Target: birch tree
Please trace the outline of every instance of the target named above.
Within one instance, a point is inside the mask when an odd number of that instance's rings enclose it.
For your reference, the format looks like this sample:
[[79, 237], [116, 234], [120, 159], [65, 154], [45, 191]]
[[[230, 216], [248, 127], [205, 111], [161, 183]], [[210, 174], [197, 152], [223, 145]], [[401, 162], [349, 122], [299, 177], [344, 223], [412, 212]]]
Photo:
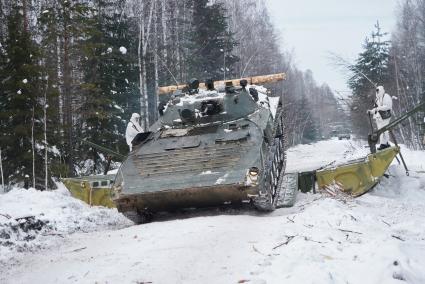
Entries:
[[48, 157], [48, 150], [47, 129], [47, 112], [48, 104], [47, 95], [49, 83], [49, 78], [47, 75], [46, 80], [46, 85], [44, 93], [43, 108], [43, 115], [44, 135], [44, 139], [43, 141], [45, 153], [44, 158], [44, 168], [45, 174], [44, 181], [45, 179], [44, 189], [48, 191], [48, 176], [49, 178], [48, 169], [49, 160]]
[[[139, 1], [135, 7], [136, 10], [135, 15], [139, 15], [138, 20], [139, 33], [138, 38], [138, 52], [139, 74], [140, 107], [141, 109], [141, 126], [146, 132], [150, 126], [149, 115], [149, 101], [147, 83], [147, 60], [146, 62], [147, 49], [151, 35], [151, 30], [153, 19], [153, 14], [155, 6], [156, 0], [151, 0], [149, 1]], [[147, 20], [145, 17], [147, 13]]]
[[[396, 29], [393, 33], [392, 37], [391, 64], [396, 92], [399, 99], [396, 105], [396, 113], [400, 114], [412, 108], [420, 102], [425, 100], [424, 90], [425, 82], [424, 78], [425, 66], [425, 24], [424, 20], [425, 10], [425, 1], [420, 0], [402, 2], [399, 11]], [[408, 119], [407, 123], [401, 129], [401, 137], [403, 142], [415, 149], [424, 149], [423, 140], [425, 129], [423, 123], [424, 111], [422, 113]]]
[[[320, 102], [322, 88], [313, 84], [306, 84], [304, 73], [293, 64], [291, 54], [287, 53], [271, 21], [264, 0], [218, 0], [214, 1], [198, 0], [76, 0], [24, 0], [14, 1], [0, 0], [0, 21], [5, 24], [0, 26], [0, 80], [3, 84], [0, 89], [0, 131], [5, 134], [0, 136], [5, 182], [18, 181], [24, 174], [33, 171], [33, 184], [44, 178], [44, 189], [49, 187], [50, 176], [67, 176], [84, 174], [82, 164], [93, 162], [94, 166], [86, 173], [92, 174], [102, 171], [102, 154], [77, 142], [77, 137], [85, 138], [114, 148], [117, 152], [123, 150], [125, 126], [132, 112], [140, 112], [143, 118], [142, 125], [146, 131], [157, 118], [157, 86], [187, 82], [192, 76], [202, 79], [213, 77], [217, 79], [286, 72], [289, 78], [286, 82], [270, 86], [276, 95], [282, 96], [287, 113], [287, 130], [294, 144], [306, 141], [314, 120], [322, 121], [326, 118], [314, 112], [303, 113], [301, 107], [308, 108], [308, 104]], [[400, 89], [408, 95], [406, 77], [407, 65], [401, 47], [394, 53], [397, 59]], [[14, 62], [15, 69], [11, 69], [7, 62]], [[31, 66], [32, 73], [21, 66]], [[402, 102], [407, 101], [410, 97], [406, 95]]]

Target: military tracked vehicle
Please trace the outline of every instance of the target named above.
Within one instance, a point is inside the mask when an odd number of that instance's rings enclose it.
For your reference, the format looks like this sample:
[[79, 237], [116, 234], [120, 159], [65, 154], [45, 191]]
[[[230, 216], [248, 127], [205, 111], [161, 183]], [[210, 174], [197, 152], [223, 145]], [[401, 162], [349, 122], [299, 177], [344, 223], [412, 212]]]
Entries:
[[276, 82], [284, 79], [284, 73], [217, 83], [209, 81], [201, 85], [194, 78], [187, 86], [166, 87], [160, 89], [160, 93], [174, 92], [168, 103], [159, 105], [160, 119], [150, 128], [150, 132], [138, 135], [133, 142], [133, 150], [124, 161], [118, 171], [112, 191], [113, 198], [118, 210], [137, 222], [143, 221], [145, 217], [157, 212], [170, 211], [186, 208], [195, 208], [217, 206], [222, 204], [248, 202], [253, 204], [260, 211], [271, 211], [275, 209], [285, 169], [284, 128], [281, 101], [279, 97], [270, 97], [267, 89], [251, 84], [253, 83]]

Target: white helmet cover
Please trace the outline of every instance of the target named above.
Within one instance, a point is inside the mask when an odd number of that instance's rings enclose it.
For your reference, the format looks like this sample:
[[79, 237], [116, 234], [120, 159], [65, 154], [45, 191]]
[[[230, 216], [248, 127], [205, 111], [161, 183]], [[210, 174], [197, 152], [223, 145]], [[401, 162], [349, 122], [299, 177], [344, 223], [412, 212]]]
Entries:
[[378, 86], [376, 90], [377, 96], [377, 97], [382, 98], [384, 96], [385, 92], [385, 90], [383, 86]]

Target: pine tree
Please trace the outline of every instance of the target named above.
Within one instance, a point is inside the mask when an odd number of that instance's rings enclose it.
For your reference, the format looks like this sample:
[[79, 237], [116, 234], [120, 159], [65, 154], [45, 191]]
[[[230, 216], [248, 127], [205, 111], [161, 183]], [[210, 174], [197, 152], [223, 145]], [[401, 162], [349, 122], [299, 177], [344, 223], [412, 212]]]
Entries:
[[2, 111], [0, 112], [1, 130], [0, 143], [4, 160], [5, 178], [10, 181], [22, 181], [26, 174], [33, 176], [34, 181], [33, 171], [39, 172], [40, 168], [35, 169], [34, 163], [39, 161], [41, 156], [41, 150], [38, 146], [42, 140], [41, 131], [40, 118], [42, 111], [42, 106], [40, 102], [40, 70], [38, 65], [39, 55], [39, 50], [36, 44], [31, 40], [31, 36], [28, 30], [25, 26], [25, 13], [22, 13], [22, 4], [18, 1], [13, 6], [10, 14], [7, 18], [7, 28], [8, 32], [1, 58], [3, 67], [1, 71], [5, 79], [2, 80], [2, 98], [1, 103]]
[[[79, 109], [82, 117], [81, 137], [100, 145], [112, 145], [118, 151], [124, 152], [127, 148], [124, 138], [127, 119], [131, 116], [131, 112], [138, 112], [137, 94], [135, 89], [137, 77], [136, 66], [131, 62], [135, 62], [131, 55], [135, 45], [133, 38], [129, 33], [128, 20], [126, 16], [122, 14], [123, 1], [100, 0], [96, 4], [96, 11], [93, 18], [89, 39], [85, 42], [84, 77], [85, 83], [81, 86], [84, 95], [83, 102]], [[88, 151], [80, 151], [82, 160], [90, 159], [94, 162], [89, 170], [92, 174], [103, 170], [101, 166], [105, 156], [93, 148]], [[82, 145], [82, 150], [87, 148]]]
[[367, 110], [372, 108], [374, 103], [375, 85], [387, 85], [391, 81], [390, 77], [388, 64], [389, 60], [389, 50], [390, 42], [384, 39], [387, 34], [382, 32], [378, 22], [375, 26], [375, 30], [372, 34], [371, 39], [367, 38], [363, 46], [364, 51], [360, 53], [354, 65], [350, 66], [350, 69], [354, 75], [349, 79], [348, 84], [353, 93], [351, 108], [351, 115], [356, 132], [365, 138], [369, 128], [369, 124], [366, 112]]
[[92, 4], [87, 2], [60, 0], [51, 2], [47, 1], [41, 9], [41, 13], [38, 20], [41, 44], [43, 51], [43, 78], [48, 78], [44, 83], [44, 91], [47, 87], [48, 106], [49, 134], [48, 141], [50, 145], [56, 145], [59, 151], [53, 148], [50, 164], [52, 172], [57, 176], [71, 176], [75, 174], [76, 159], [78, 155], [77, 148], [78, 143], [76, 139], [82, 115], [76, 110], [82, 100], [81, 90], [82, 78], [81, 74], [83, 54], [86, 47], [85, 43], [91, 30], [91, 20], [93, 12]]
[[189, 47], [189, 72], [190, 76], [203, 80], [211, 78], [216, 80], [226, 78], [231, 78], [234, 74], [234, 65], [237, 60], [237, 58], [231, 54], [236, 43], [229, 29], [225, 11], [224, 4], [218, 2], [211, 5], [208, 0], [198, 0], [193, 2], [193, 18], [192, 29], [189, 36], [190, 40]]

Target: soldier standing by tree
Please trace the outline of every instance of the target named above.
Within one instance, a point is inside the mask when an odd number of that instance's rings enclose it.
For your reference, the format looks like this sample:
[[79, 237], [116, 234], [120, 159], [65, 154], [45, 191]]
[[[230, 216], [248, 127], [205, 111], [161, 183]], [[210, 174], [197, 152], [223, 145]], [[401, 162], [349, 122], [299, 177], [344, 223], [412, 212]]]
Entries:
[[[376, 90], [376, 94], [375, 107], [372, 109], [367, 111], [368, 114], [373, 116], [376, 122], [378, 130], [384, 127], [390, 123], [392, 112], [392, 99], [390, 95], [386, 93], [383, 86], [378, 86]], [[377, 150], [382, 150], [386, 148], [390, 147], [389, 142], [389, 135], [388, 130], [380, 135], [379, 142], [380, 140], [380, 146]]]

